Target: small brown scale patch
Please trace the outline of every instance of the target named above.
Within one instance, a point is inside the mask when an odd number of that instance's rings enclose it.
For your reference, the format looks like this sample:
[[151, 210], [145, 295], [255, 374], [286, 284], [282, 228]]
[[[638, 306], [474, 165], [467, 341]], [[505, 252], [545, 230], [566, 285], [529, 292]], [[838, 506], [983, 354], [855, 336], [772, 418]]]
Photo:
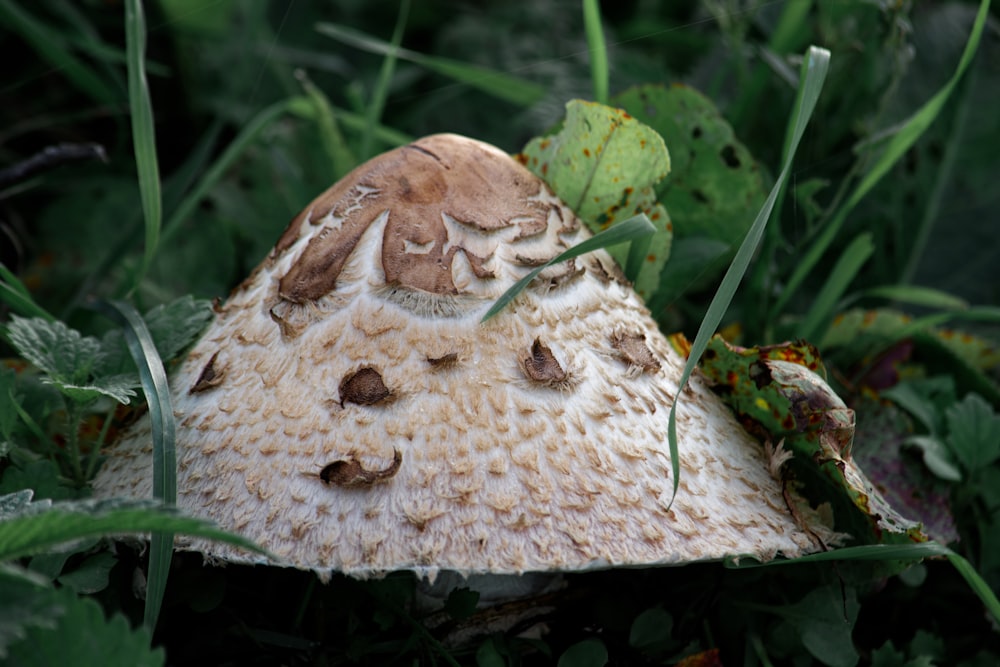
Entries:
[[394, 450], [393, 462], [386, 468], [379, 470], [366, 470], [361, 463], [355, 459], [338, 460], [327, 465], [321, 470], [319, 477], [323, 483], [343, 487], [357, 487], [368, 486], [391, 479], [399, 470], [402, 460], [402, 453], [398, 450]]
[[610, 337], [610, 342], [613, 348], [617, 351], [620, 358], [628, 364], [630, 368], [639, 369], [639, 372], [656, 372], [660, 370], [660, 363], [647, 346], [645, 334], [641, 333], [630, 333], [622, 331], [615, 331]]
[[384, 383], [381, 374], [371, 367], [365, 367], [344, 377], [339, 386], [340, 404], [342, 408], [347, 403], [353, 403], [366, 406], [375, 405], [389, 398], [391, 393]]
[[193, 394], [202, 392], [217, 386], [222, 383], [223, 375], [221, 370], [216, 367], [216, 363], [219, 353], [218, 351], [214, 353], [205, 366], [196, 381], [189, 390], [189, 394]]
[[541, 384], [552, 385], [567, 381], [568, 375], [558, 362], [549, 347], [541, 342], [540, 338], [536, 338], [531, 349], [531, 355], [523, 360], [523, 365], [526, 376], [533, 381]]
[[427, 356], [426, 362], [434, 369], [441, 369], [454, 366], [458, 364], [458, 354], [455, 352], [450, 352], [440, 357], [432, 358]]

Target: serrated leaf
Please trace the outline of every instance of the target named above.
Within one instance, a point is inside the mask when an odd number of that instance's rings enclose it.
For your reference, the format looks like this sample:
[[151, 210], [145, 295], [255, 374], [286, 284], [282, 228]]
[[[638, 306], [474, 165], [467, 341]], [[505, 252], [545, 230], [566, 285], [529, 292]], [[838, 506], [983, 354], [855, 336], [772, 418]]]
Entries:
[[145, 313], [143, 317], [162, 360], [168, 361], [177, 357], [179, 353], [191, 344], [210, 322], [214, 315], [210, 301], [200, 299], [195, 299], [189, 294], [168, 304], [158, 306]]
[[[61, 500], [77, 497], [76, 491], [60, 482], [60, 471], [58, 465], [50, 459], [36, 459], [29, 462], [8, 467], [0, 480], [0, 493], [9, 493], [22, 490], [32, 490], [36, 505], [44, 499]], [[0, 511], [0, 519], [4, 515]]]
[[[662, 138], [653, 130], [621, 110], [595, 103], [573, 100], [568, 103], [564, 125], [557, 134], [534, 139], [526, 145], [519, 159], [534, 173], [544, 180], [553, 190], [595, 233], [634, 215], [645, 213], [656, 227], [638, 275], [628, 277], [635, 282], [636, 291], [645, 298], [650, 297], [659, 285], [659, 274], [669, 255], [672, 226], [666, 210], [657, 203], [654, 186], [670, 172], [670, 156]], [[629, 247], [608, 250], [624, 269], [627, 265]]]
[[24, 510], [30, 504], [34, 494], [33, 489], [23, 489], [0, 496], [0, 522]]
[[165, 664], [165, 656], [162, 648], [150, 649], [151, 637], [145, 629], [132, 629], [123, 615], [117, 613], [108, 620], [96, 601], [88, 598], [79, 598], [69, 589], [51, 591], [48, 597], [53, 603], [61, 605], [65, 612], [55, 622], [46, 626], [36, 624], [26, 628], [23, 639], [9, 645], [9, 661], [21, 667], [60, 667], [66, 665], [129, 665], [133, 667], [152, 667]]
[[968, 394], [962, 401], [949, 407], [946, 411], [946, 420], [949, 434], [946, 441], [951, 451], [965, 470], [970, 473], [980, 470], [1000, 458], [1000, 417], [983, 398], [975, 394]]
[[138, 377], [133, 375], [117, 375], [109, 377], [97, 378], [90, 383], [81, 385], [62, 382], [52, 377], [41, 378], [43, 383], [55, 386], [61, 393], [74, 402], [87, 403], [102, 397], [109, 397], [123, 404], [128, 404], [131, 398], [137, 395], [134, 388], [138, 386]]
[[[182, 515], [175, 509], [162, 506], [150, 501], [113, 500], [63, 502], [49, 505], [45, 503], [22, 504], [16, 511], [7, 514], [5, 520], [0, 523], [0, 562], [38, 553], [76, 539], [113, 534], [143, 533], [159, 531], [185, 534], [220, 540], [262, 553], [261, 549], [249, 540], [220, 530], [207, 521]], [[23, 501], [23, 494], [15, 499]]]
[[117, 564], [117, 558], [108, 551], [101, 551], [85, 558], [81, 564], [70, 571], [59, 576], [57, 580], [59, 584], [80, 594], [92, 594], [104, 590], [108, 586], [111, 569]]
[[100, 358], [101, 344], [95, 337], [83, 336], [60, 321], [49, 322], [41, 318], [24, 318], [14, 315], [8, 328], [9, 341], [23, 358], [47, 374], [55, 384], [84, 385]]

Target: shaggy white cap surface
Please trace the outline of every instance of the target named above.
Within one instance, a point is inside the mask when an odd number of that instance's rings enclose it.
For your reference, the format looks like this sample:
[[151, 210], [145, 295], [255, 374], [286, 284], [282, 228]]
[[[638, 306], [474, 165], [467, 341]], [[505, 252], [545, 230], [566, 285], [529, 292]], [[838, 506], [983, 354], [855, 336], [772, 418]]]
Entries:
[[[677, 423], [682, 475], [674, 505], [666, 425], [683, 363], [603, 250], [545, 271], [513, 304], [484, 325], [479, 320], [495, 299], [527, 271], [589, 235], [577, 218], [539, 179], [495, 147], [454, 135], [434, 135], [370, 160], [319, 197], [291, 223], [272, 253], [231, 295], [171, 381], [177, 421], [178, 505], [256, 541], [290, 565], [327, 575], [335, 570], [362, 577], [406, 568], [432, 577], [437, 571], [508, 573], [670, 564], [747, 554], [766, 561], [779, 553], [792, 557], [820, 548], [792, 519], [761, 445], [745, 432], [721, 401], [695, 376], [681, 400]], [[114, 446], [94, 485], [99, 497], [152, 495], [151, 430], [145, 418]], [[197, 540], [177, 545], [226, 561], [259, 562], [259, 557], [226, 545]]]

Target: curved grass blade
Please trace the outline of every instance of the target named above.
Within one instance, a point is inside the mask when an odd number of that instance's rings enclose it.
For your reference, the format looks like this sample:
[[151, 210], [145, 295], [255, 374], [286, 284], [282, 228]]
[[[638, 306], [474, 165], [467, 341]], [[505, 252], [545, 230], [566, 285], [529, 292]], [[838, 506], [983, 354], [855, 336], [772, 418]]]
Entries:
[[162, 219], [162, 202], [152, 109], [145, 69], [146, 27], [141, 0], [125, 0], [125, 18], [129, 103], [130, 114], [132, 122], [132, 134], [145, 228], [145, 248], [142, 263], [136, 275], [133, 290], [137, 289], [154, 259], [159, 242]]
[[725, 567], [734, 569], [791, 565], [803, 563], [845, 561], [917, 561], [928, 557], [945, 556], [980, 599], [996, 621], [1000, 623], [1000, 601], [989, 585], [965, 558], [942, 544], [931, 541], [917, 544], [885, 545], [869, 545], [841, 548], [791, 559], [775, 560], [762, 563], [750, 559], [744, 560], [726, 559]]
[[913, 285], [901, 284], [897, 285], [886, 285], [868, 288], [845, 299], [845, 306], [862, 298], [877, 298], [900, 303], [938, 309], [951, 310], [961, 310], [969, 307], [969, 303], [963, 299], [938, 289]]
[[834, 317], [836, 306], [849, 285], [854, 279], [862, 267], [874, 253], [875, 249], [871, 233], [866, 232], [856, 237], [843, 253], [829, 275], [822, 288], [813, 300], [813, 304], [803, 321], [799, 326], [795, 337], [799, 339], [813, 340]]
[[805, 128], [814, 110], [829, 68], [830, 52], [811, 45], [804, 59], [801, 71], [801, 81], [796, 99], [795, 112], [791, 118], [790, 141], [785, 155], [781, 172], [728, 269], [701, 323], [680, 379], [676, 396], [669, 413], [668, 430], [668, 439], [673, 480], [672, 503], [679, 486], [680, 464], [676, 432], [676, 409], [684, 388], [695, 368], [711, 337], [717, 329], [741, 281], [762, 237], [774, 205], [789, 175], [792, 161]]
[[958, 65], [950, 80], [929, 100], [903, 124], [899, 131], [894, 135], [869, 171], [802, 257], [770, 312], [772, 322], [781, 313], [791, 297], [802, 284], [826, 251], [854, 208], [905, 154], [935, 120], [971, 62], [977, 50], [988, 16], [990, 0], [982, 0], [970, 35]]
[[602, 28], [599, 4], [598, 0], [583, 0], [583, 17], [590, 61], [591, 76], [595, 101], [603, 104], [607, 104], [609, 93], [609, 68], [606, 45]]
[[[134, 307], [123, 301], [99, 302], [95, 303], [98, 310], [122, 326], [127, 346], [138, 368], [150, 415], [153, 445], [153, 496], [167, 506], [173, 506], [176, 501], [175, 423], [167, 376], [157, 349], [144, 320]], [[144, 624], [152, 631], [155, 627], [165, 589], [173, 547], [173, 533], [154, 532], [151, 538], [146, 604], [144, 614]]]
[[550, 266], [596, 250], [650, 236], [657, 230], [645, 214], [639, 214], [614, 225], [559, 254], [541, 266], [535, 268], [509, 288], [491, 307], [481, 319], [481, 323], [486, 322], [498, 313], [519, 295], [529, 283], [533, 280], [545, 269]]

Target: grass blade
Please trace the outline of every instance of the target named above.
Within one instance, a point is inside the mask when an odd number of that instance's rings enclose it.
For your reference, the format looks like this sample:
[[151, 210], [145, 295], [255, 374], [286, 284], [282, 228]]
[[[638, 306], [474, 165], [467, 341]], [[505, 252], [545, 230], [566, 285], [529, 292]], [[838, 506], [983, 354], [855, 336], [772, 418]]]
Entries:
[[[428, 56], [409, 50], [400, 48], [395, 50], [396, 57], [408, 61], [513, 104], [524, 107], [532, 105], [543, 97], [545, 93], [544, 87], [527, 80], [501, 72], [451, 59]], [[355, 48], [380, 55], [387, 55], [393, 51], [392, 45], [360, 32], [334, 24], [321, 23], [316, 26], [318, 32]]]
[[793, 158], [806, 126], [814, 110], [829, 68], [830, 52], [812, 45], [808, 51], [802, 65], [801, 79], [789, 133], [790, 138], [780, 174], [728, 269], [702, 320], [680, 379], [676, 396], [669, 413], [668, 436], [673, 482], [672, 503], [679, 486], [680, 463], [676, 431], [676, 410], [684, 389], [711, 337], [717, 329], [743, 277], [760, 241], [775, 203], [787, 180]]
[[854, 279], [862, 267], [874, 253], [875, 249], [871, 233], [864, 233], [856, 237], [843, 253], [829, 275], [822, 288], [813, 300], [813, 304], [794, 336], [799, 339], [813, 340], [826, 325], [833, 319], [837, 305], [849, 285]]
[[598, 0], [583, 0], [583, 9], [584, 23], [590, 61], [590, 65], [594, 96], [594, 100], [602, 104], [607, 104], [609, 92], [609, 66], [606, 45], [602, 28], [599, 4]]
[[388, 97], [388, 93], [397, 58], [409, 13], [410, 0], [402, 0], [396, 23], [388, 50], [384, 57], [378, 78], [373, 89], [371, 98], [367, 106], [365, 131], [362, 136], [362, 144], [361, 155], [364, 160], [372, 157], [372, 148], [374, 144], [374, 131], [380, 120]]
[[190, 216], [208, 193], [264, 129], [277, 119], [297, 106], [305, 105], [311, 108], [314, 104], [306, 98], [289, 98], [270, 105], [253, 117], [216, 160], [195, 187], [181, 202], [164, 224], [163, 243], [170, 241], [181, 229], [180, 222]]
[[18, 5], [26, 3], [16, 3], [9, 0], [0, 0], [0, 24], [18, 34], [35, 49], [37, 53], [57, 71], [63, 74], [72, 85], [96, 102], [105, 105], [116, 105], [119, 101], [119, 96], [115, 90], [82, 61], [75, 56], [67, 46], [63, 35], [37, 19]]
[[[312, 105], [313, 114], [325, 151], [331, 162], [331, 176], [333, 181], [339, 180], [351, 170], [358, 162], [345, 140], [341, 132], [331, 105], [327, 97], [308, 77], [304, 71], [298, 71], [296, 75]], [[378, 127], [372, 129], [373, 135]]]
[[883, 285], [864, 290], [853, 297], [852, 301], [861, 298], [877, 298], [924, 307], [951, 310], [959, 310], [968, 308], [969, 304], [965, 300], [946, 292], [933, 288], [911, 285]]
[[824, 254], [854, 208], [905, 154], [935, 120], [972, 60], [978, 47], [988, 14], [991, 0], [982, 0], [973, 27], [958, 65], [951, 78], [940, 90], [906, 121], [890, 141], [871, 169], [840, 208], [802, 258], [770, 312], [771, 321], [775, 320]]
[[940, 543], [930, 541], [925, 543], [890, 545], [869, 545], [841, 548], [787, 560], [774, 560], [763, 563], [745, 559], [738, 561], [731, 559], [725, 562], [726, 567], [739, 569], [744, 568], [764, 567], [821, 562], [850, 561], [917, 561], [928, 557], [945, 556], [980, 599], [986, 608], [996, 621], [1000, 623], [1000, 601], [989, 585], [968, 561], [962, 556]]
[[616, 224], [559, 254], [541, 266], [535, 268], [509, 288], [491, 307], [481, 319], [481, 323], [486, 322], [498, 313], [519, 295], [529, 283], [533, 280], [545, 269], [553, 265], [593, 251], [650, 236], [657, 230], [643, 213]]
[[[123, 301], [97, 302], [96, 308], [122, 326], [127, 346], [138, 368], [143, 390], [147, 400], [152, 430], [153, 450], [153, 496], [167, 506], [173, 506], [176, 501], [175, 423], [167, 376], [155, 344], [143, 318], [134, 307]], [[173, 533], [154, 532], [151, 538], [144, 623], [152, 632], [155, 628], [163, 598], [173, 550]]]
[[132, 134], [145, 227], [145, 248], [142, 263], [136, 275], [133, 290], [138, 288], [155, 256], [159, 241], [162, 219], [162, 205], [152, 108], [145, 71], [146, 27], [141, 0], [125, 0], [126, 43], [130, 116], [132, 121]]
[[40, 317], [51, 322], [57, 319], [34, 301], [24, 284], [0, 261], [0, 301], [8, 305], [14, 312], [27, 317]]

